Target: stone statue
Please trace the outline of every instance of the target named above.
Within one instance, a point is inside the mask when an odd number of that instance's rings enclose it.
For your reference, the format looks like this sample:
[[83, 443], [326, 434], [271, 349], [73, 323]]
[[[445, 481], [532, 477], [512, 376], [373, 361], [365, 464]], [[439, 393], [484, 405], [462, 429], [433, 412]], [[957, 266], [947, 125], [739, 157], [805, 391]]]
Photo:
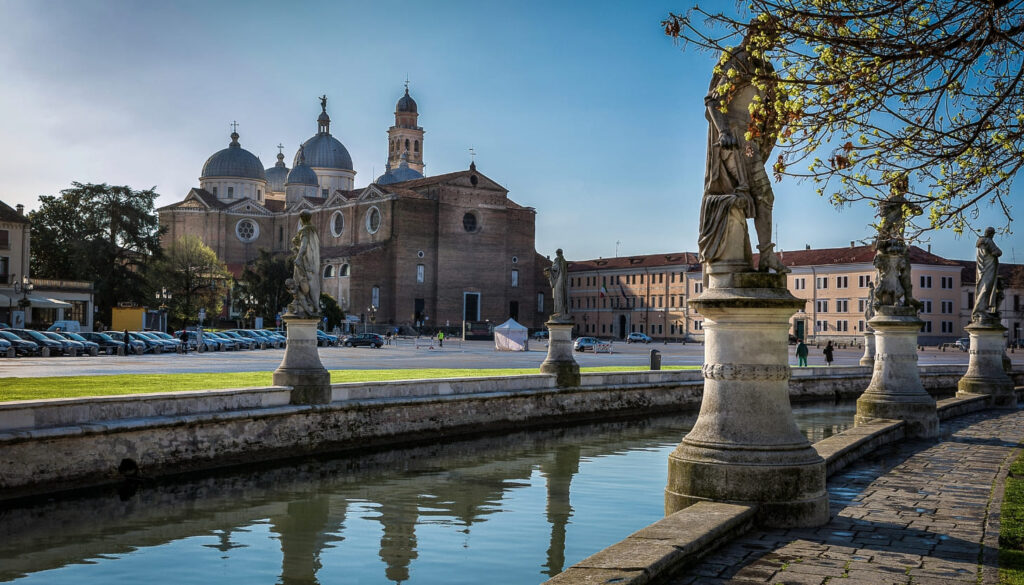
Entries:
[[[706, 117], [709, 122], [705, 182], [700, 217], [699, 249], [701, 262], [712, 264], [721, 259], [750, 257], [749, 238], [746, 234], [745, 218], [753, 218], [760, 254], [758, 270], [767, 272], [770, 268], [780, 273], [791, 272], [775, 255], [771, 236], [774, 195], [764, 166], [775, 145], [780, 128], [775, 121], [752, 118], [749, 107], [756, 101], [766, 105], [771, 113], [775, 99], [774, 70], [770, 63], [749, 53], [748, 48], [751, 38], [757, 33], [772, 34], [771, 24], [752, 21], [741, 45], [730, 53], [713, 75], [705, 101]], [[744, 219], [742, 233], [737, 230], [729, 234], [730, 217], [733, 213]], [[754, 84], [756, 78], [767, 89], [761, 89]]]
[[866, 323], [875, 316], [875, 310], [874, 306], [875, 302], [875, 286], [872, 281], [868, 281], [869, 292], [864, 314], [865, 322]]
[[975, 304], [972, 311], [972, 322], [994, 321], [998, 322], [1000, 318], [999, 311], [1000, 303], [998, 298], [1000, 291], [998, 279], [999, 259], [1002, 253], [993, 240], [995, 229], [989, 226], [977, 242]]
[[322, 95], [319, 99], [321, 103], [322, 111], [326, 112], [327, 99], [327, 95]]
[[890, 184], [890, 195], [880, 203], [878, 231], [874, 246], [876, 253], [873, 263], [877, 271], [876, 279], [877, 285], [874, 291], [873, 311], [883, 306], [920, 308], [924, 305], [914, 298], [908, 247], [905, 238], [906, 218], [911, 215], [921, 215], [922, 209], [919, 205], [909, 202], [904, 195], [908, 187], [908, 180], [904, 175], [893, 180]]
[[556, 251], [556, 257], [552, 262], [551, 267], [544, 269], [544, 273], [548, 278], [552, 289], [553, 305], [553, 311], [549, 321], [556, 322], [571, 322], [569, 315], [569, 305], [567, 279], [568, 266], [563, 254], [562, 248]]
[[292, 278], [287, 280], [286, 284], [294, 299], [288, 308], [289, 315], [302, 318], [320, 318], [320, 243], [316, 228], [312, 224], [312, 213], [303, 210], [300, 214], [300, 226], [291, 243], [295, 254]]

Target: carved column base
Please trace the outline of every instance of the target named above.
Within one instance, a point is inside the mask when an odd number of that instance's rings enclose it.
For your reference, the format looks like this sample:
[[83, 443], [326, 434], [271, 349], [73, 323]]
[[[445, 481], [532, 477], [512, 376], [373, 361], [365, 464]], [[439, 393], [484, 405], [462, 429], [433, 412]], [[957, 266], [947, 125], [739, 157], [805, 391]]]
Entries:
[[704, 317], [705, 346], [704, 389], [700, 413], [693, 428], [669, 457], [668, 484], [665, 493], [665, 509], [667, 515], [700, 501], [715, 501], [758, 505], [760, 523], [782, 527], [818, 526], [828, 522], [829, 510], [825, 482], [825, 463], [797, 427], [789, 401], [788, 329], [790, 317], [806, 303], [786, 291], [784, 275], [745, 272], [732, 274], [732, 287], [711, 287], [689, 304]]
[[976, 323], [965, 327], [970, 336], [969, 365], [967, 372], [959, 381], [957, 396], [989, 395], [992, 406], [1002, 408], [1015, 408], [1017, 403], [1013, 382], [1003, 367], [1005, 327], [997, 323]]
[[560, 387], [572, 387], [579, 386], [581, 379], [579, 366], [573, 357], [572, 336], [573, 324], [548, 321], [546, 325], [549, 332], [548, 354], [545, 360], [540, 367], [540, 373], [556, 375], [556, 384]]
[[869, 322], [875, 333], [876, 348], [872, 379], [868, 387], [857, 402], [855, 426], [867, 424], [877, 419], [892, 419], [907, 421], [907, 437], [930, 438], [938, 436], [939, 426], [935, 401], [923, 387], [918, 370], [917, 341], [922, 322], [914, 308], [883, 306]]
[[873, 366], [875, 361], [875, 355], [876, 349], [875, 336], [872, 331], [864, 331], [864, 343], [865, 351], [859, 362], [860, 366]]
[[287, 341], [282, 362], [273, 374], [273, 384], [280, 386], [292, 386], [291, 404], [325, 404], [331, 402], [331, 391], [330, 374], [321, 363], [317, 347], [316, 327], [319, 321], [315, 319], [302, 319], [284, 316], [287, 332]]

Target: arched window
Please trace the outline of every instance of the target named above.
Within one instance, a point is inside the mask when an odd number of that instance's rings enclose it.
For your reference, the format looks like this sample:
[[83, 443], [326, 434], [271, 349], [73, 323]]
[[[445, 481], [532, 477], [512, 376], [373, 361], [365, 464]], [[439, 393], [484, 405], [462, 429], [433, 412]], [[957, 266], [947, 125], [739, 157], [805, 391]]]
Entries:
[[417, 139], [415, 142], [414, 140], [414, 152], [419, 152], [419, 143]]
[[342, 264], [340, 269], [339, 276], [344, 277], [348, 277], [350, 274], [350, 268], [349, 264]]
[[323, 275], [324, 278], [333, 278], [335, 275], [335, 267], [332, 265], [327, 265], [324, 270]]
[[405, 149], [407, 152], [410, 148], [410, 143], [409, 139], [406, 139], [405, 142]]

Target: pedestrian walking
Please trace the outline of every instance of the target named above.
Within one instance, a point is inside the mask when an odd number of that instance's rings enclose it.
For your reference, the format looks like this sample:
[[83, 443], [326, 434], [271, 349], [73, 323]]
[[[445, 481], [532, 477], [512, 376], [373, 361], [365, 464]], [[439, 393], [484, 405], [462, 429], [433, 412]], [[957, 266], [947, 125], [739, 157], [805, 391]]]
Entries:
[[443, 347], [444, 336], [444, 332], [439, 330], [438, 335], [439, 347]]
[[802, 339], [799, 339], [796, 349], [796, 356], [798, 359], [798, 367], [807, 367], [808, 347], [804, 343]]
[[188, 331], [183, 329], [180, 336], [181, 345], [183, 353], [187, 354], [189, 347], [189, 340]]
[[833, 360], [834, 354], [833, 356], [834, 349], [832, 343], [832, 341], [828, 341], [826, 346], [823, 350], [823, 354], [824, 354], [827, 366], [831, 366]]

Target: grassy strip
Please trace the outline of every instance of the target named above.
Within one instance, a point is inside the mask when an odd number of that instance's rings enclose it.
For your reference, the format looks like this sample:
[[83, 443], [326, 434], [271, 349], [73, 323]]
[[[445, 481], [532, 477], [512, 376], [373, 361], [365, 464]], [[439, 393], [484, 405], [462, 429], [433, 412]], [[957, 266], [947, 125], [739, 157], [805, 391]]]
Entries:
[[[131, 374], [88, 376], [19, 378], [5, 378], [0, 381], [0, 402], [6, 401], [138, 394], [164, 392], [269, 386], [272, 382], [272, 372], [240, 372], [236, 373]], [[538, 374], [537, 368], [516, 369], [400, 369], [378, 370], [331, 370], [331, 379], [333, 383], [495, 376]], [[584, 372], [621, 371], [635, 371], [647, 369], [640, 366], [582, 368]], [[696, 369], [700, 366], [669, 366], [664, 369]]]
[[999, 567], [1000, 583], [1006, 585], [1024, 585], [1024, 455], [1022, 455], [1011, 465], [1006, 482], [1004, 498], [1001, 509], [999, 544]]

